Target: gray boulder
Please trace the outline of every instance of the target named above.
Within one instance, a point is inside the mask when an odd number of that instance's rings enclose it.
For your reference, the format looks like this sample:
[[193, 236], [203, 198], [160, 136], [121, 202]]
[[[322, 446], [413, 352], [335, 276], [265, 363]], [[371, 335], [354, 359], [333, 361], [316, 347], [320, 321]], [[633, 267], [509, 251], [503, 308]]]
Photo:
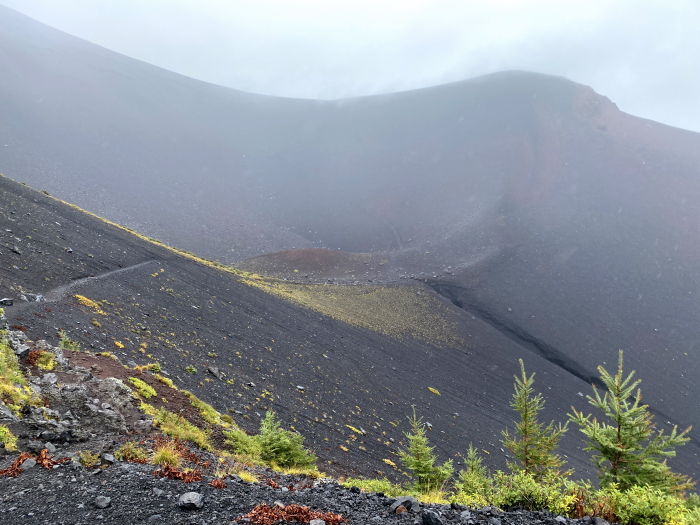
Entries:
[[179, 498], [178, 504], [181, 509], [188, 510], [194, 510], [202, 508], [204, 502], [204, 498], [202, 494], [194, 492], [189, 492], [181, 495]]

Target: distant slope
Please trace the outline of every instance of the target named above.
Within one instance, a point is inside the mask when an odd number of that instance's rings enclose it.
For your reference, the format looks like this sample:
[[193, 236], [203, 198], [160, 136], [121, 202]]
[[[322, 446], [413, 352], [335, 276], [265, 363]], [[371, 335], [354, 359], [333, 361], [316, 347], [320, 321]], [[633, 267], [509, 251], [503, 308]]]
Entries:
[[[59, 326], [88, 351], [113, 351], [122, 361], [159, 362], [178, 387], [190, 390], [222, 412], [229, 410], [237, 423], [251, 431], [256, 430], [266, 409], [278, 411], [286, 425], [299, 430], [322, 460], [321, 469], [338, 474], [376, 475], [378, 470], [394, 478], [401, 476], [382, 460], [393, 459], [408, 427], [407, 417], [413, 404], [435, 428], [431, 437], [442, 458], [455, 457], [472, 441], [489, 452], [488, 463], [502, 469], [506, 458], [498, 442], [500, 431], [513, 420], [508, 402], [521, 350], [486, 324], [443, 301], [432, 316], [444, 309], [468, 343], [460, 348], [431, 345], [404, 334], [384, 335], [381, 331], [353, 325], [267, 293], [246, 283], [250, 276], [229, 272], [171, 251], [0, 176], [0, 240], [3, 244], [0, 271], [0, 296], [17, 296], [21, 293], [43, 293], [49, 302], [18, 302], [5, 310], [11, 324], [27, 331], [28, 336], [56, 341]], [[583, 409], [583, 400], [576, 394], [587, 386], [536, 356], [525, 356], [528, 366], [539, 371], [540, 387], [548, 394], [548, 416], [560, 418], [572, 403]], [[581, 476], [591, 476], [585, 455], [579, 451], [579, 437], [572, 432], [564, 448]], [[76, 293], [102, 303], [103, 315], [77, 301]], [[696, 472], [695, 446], [682, 456], [689, 472]], [[442, 300], [421, 288], [428, 305]], [[221, 379], [207, 371], [210, 366], [219, 370]], [[198, 371], [190, 373], [185, 369], [191, 365]], [[393, 320], [402, 318], [398, 308]], [[384, 305], [392, 308], [391, 298]]]
[[[694, 426], [693, 439], [700, 439], [700, 323], [700, 243], [700, 135], [626, 115], [593, 90], [561, 78], [521, 72], [507, 72], [417, 91], [331, 102], [282, 99], [247, 94], [195, 81], [105, 50], [0, 7], [0, 171], [140, 231], [205, 256], [231, 262], [280, 250], [321, 247], [379, 255], [389, 262], [381, 269], [382, 280], [419, 279], [463, 309], [466, 322], [479, 321], [492, 339], [474, 345], [474, 350], [511, 364], [516, 355], [539, 355], [578, 377], [590, 377], [600, 362], [613, 363], [618, 349], [625, 348], [628, 362], [644, 380], [645, 400], [669, 418]], [[510, 384], [509, 372], [497, 379]]]

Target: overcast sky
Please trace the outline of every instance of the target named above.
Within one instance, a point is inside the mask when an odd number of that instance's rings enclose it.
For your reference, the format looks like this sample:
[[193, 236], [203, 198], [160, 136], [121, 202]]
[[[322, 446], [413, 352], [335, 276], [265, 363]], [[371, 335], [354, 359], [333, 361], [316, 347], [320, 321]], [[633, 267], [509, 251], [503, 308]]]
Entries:
[[192, 77], [246, 91], [290, 97], [336, 98], [396, 91], [439, 84], [506, 69], [520, 69], [560, 75], [588, 85], [613, 100], [625, 112], [700, 132], [700, 0], [455, 0], [47, 0], [0, 0], [3, 4], [67, 32], [116, 51]]

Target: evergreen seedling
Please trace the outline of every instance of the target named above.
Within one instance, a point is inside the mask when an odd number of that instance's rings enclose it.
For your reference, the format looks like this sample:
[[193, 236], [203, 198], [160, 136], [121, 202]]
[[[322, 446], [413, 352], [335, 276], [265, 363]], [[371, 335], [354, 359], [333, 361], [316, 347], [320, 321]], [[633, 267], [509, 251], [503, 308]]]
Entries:
[[[537, 418], [538, 414], [544, 407], [545, 402], [540, 392], [533, 397], [534, 373], [528, 377], [526, 373], [522, 359], [520, 359], [521, 377], [515, 376], [515, 392], [510, 405], [521, 415], [520, 422], [515, 423], [515, 433], [512, 437], [506, 428], [502, 433], [502, 444], [511, 451], [517, 460], [507, 464], [513, 472], [524, 472], [532, 475], [535, 480], [539, 481], [550, 475], [560, 475], [559, 469], [563, 466], [564, 462], [555, 452], [560, 438], [567, 430], [567, 425], [555, 427], [552, 421], [546, 428]], [[569, 471], [563, 475], [570, 475]]]
[[486, 495], [490, 492], [491, 486], [491, 482], [488, 476], [486, 467], [483, 465], [482, 460], [477, 451], [470, 442], [467, 456], [465, 459], [465, 468], [460, 471], [458, 487], [460, 491], [468, 495]]
[[[593, 459], [599, 471], [599, 475], [603, 488], [615, 484], [621, 491], [643, 485], [659, 489], [667, 493], [680, 493], [694, 485], [688, 477], [672, 472], [666, 463], [666, 458], [675, 456], [675, 447], [686, 444], [690, 427], [679, 434], [676, 425], [668, 436], [661, 430], [656, 430], [652, 415], [648, 411], [648, 405], [641, 404], [641, 391], [638, 387], [640, 380], [633, 381], [634, 371], [627, 376], [623, 377], [623, 352], [619, 351], [618, 373], [613, 377], [601, 366], [597, 367], [607, 391], [602, 398], [594, 385], [594, 396], [587, 396], [589, 404], [600, 410], [613, 423], [600, 422], [590, 414], [586, 416], [572, 407], [571, 420], [579, 425], [581, 432], [587, 437], [585, 450], [594, 451]], [[632, 398], [635, 388], [637, 393]]]
[[261, 423], [260, 433], [258, 437], [259, 442], [261, 459], [270, 464], [274, 464], [280, 467], [309, 467], [314, 465], [317, 459], [314, 454], [303, 447], [303, 435], [283, 430], [273, 411], [268, 411], [264, 419]]
[[408, 418], [411, 426], [411, 431], [404, 434], [408, 440], [408, 448], [400, 451], [401, 461], [412, 474], [416, 480], [415, 485], [416, 490], [424, 493], [441, 488], [448, 479], [452, 476], [453, 470], [452, 460], [450, 459], [440, 466], [435, 466], [436, 457], [433, 453], [434, 447], [430, 447], [425, 428], [422, 418], [416, 416], [415, 407], [413, 407], [413, 416]]

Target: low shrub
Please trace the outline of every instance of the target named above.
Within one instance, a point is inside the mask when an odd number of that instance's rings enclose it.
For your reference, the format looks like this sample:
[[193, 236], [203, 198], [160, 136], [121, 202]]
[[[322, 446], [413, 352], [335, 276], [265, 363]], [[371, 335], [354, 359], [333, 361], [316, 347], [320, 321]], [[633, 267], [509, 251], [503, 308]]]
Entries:
[[59, 347], [64, 350], [67, 350], [75, 352], [80, 352], [80, 344], [70, 339], [65, 332], [61, 329], [58, 334], [59, 338]]
[[153, 375], [157, 380], [169, 387], [173, 389], [177, 390], [172, 380], [159, 374], [160, 373], [157, 373]]
[[17, 437], [13, 435], [11, 431], [7, 427], [0, 425], [0, 442], [3, 443], [6, 449], [12, 451], [17, 451], [16, 445]]
[[86, 468], [94, 468], [100, 464], [100, 456], [88, 450], [77, 452], [78, 462]]
[[129, 382], [131, 382], [139, 394], [148, 399], [157, 395], [155, 389], [140, 379], [135, 377], [129, 377]]
[[115, 458], [121, 461], [128, 461], [142, 463], [146, 461], [148, 457], [148, 454], [146, 450], [135, 442], [126, 442], [117, 449], [114, 454]]
[[351, 477], [346, 479], [342, 484], [346, 487], [356, 487], [365, 492], [380, 492], [384, 494], [388, 497], [393, 497], [395, 498], [406, 494], [406, 489], [402, 486], [391, 482], [386, 477], [378, 479], [373, 479], [353, 478]]
[[251, 459], [253, 463], [261, 462], [261, 447], [258, 436], [251, 436], [245, 433], [243, 430], [235, 429], [236, 430], [224, 431], [226, 447], [234, 453]]
[[16, 356], [6, 340], [0, 341], [0, 398], [13, 412], [18, 413], [21, 406], [27, 404], [37, 406], [42, 404], [41, 399], [28, 387], [25, 379], [20, 370], [20, 366]]
[[191, 405], [198, 409], [205, 421], [212, 425], [227, 426], [222, 420], [218, 412], [210, 405], [202, 401], [190, 391], [182, 390], [181, 392], [190, 399]]
[[318, 458], [303, 446], [303, 436], [293, 432], [283, 430], [273, 411], [268, 411], [261, 424], [260, 433], [251, 437], [241, 430], [225, 431], [227, 447], [235, 453], [252, 458], [256, 461], [282, 468], [296, 467], [301, 468], [312, 467]]
[[173, 441], [159, 443], [156, 447], [151, 457], [151, 464], [159, 466], [163, 466], [167, 465], [173, 467], [177, 467], [180, 462], [180, 456], [177, 449]]
[[211, 450], [212, 448], [210, 441], [210, 432], [202, 430], [195, 426], [181, 416], [170, 412], [162, 408], [158, 411], [151, 407], [154, 413], [154, 420], [164, 434], [181, 440], [190, 441], [197, 445], [201, 450]]

